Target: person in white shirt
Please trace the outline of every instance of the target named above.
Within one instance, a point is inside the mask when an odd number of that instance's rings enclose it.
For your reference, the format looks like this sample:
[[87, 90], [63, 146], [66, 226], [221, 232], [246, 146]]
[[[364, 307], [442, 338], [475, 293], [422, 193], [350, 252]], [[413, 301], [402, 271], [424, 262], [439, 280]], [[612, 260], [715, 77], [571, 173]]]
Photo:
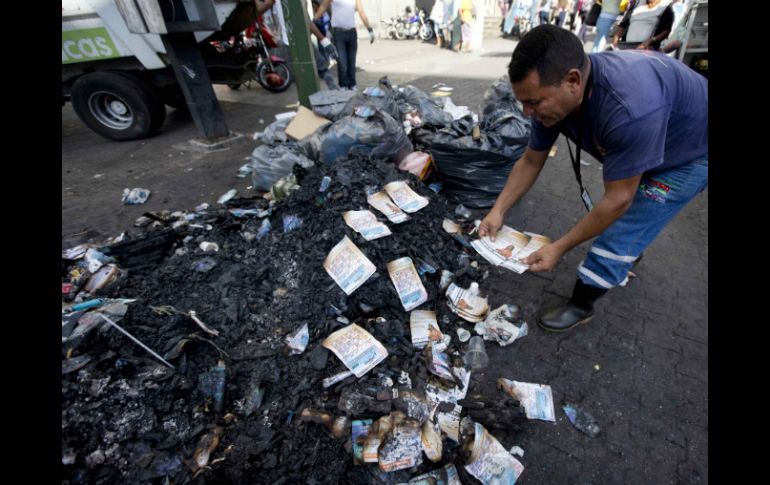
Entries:
[[355, 90], [356, 86], [355, 72], [356, 68], [356, 56], [358, 43], [355, 19], [356, 11], [370, 34], [370, 43], [374, 43], [375, 35], [361, 4], [361, 0], [323, 0], [319, 8], [314, 15], [314, 20], [319, 19], [331, 5], [332, 10], [331, 15], [332, 38], [338, 54], [338, 75], [340, 87]]

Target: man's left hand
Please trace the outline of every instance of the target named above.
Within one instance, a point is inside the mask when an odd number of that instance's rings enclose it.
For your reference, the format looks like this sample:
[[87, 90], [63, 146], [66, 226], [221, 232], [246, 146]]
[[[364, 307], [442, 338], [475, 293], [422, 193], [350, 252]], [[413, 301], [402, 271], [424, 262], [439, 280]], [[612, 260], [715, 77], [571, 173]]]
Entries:
[[564, 253], [559, 247], [554, 244], [548, 244], [522, 260], [523, 263], [530, 265], [529, 271], [535, 272], [546, 271], [551, 271], [559, 263], [560, 259]]

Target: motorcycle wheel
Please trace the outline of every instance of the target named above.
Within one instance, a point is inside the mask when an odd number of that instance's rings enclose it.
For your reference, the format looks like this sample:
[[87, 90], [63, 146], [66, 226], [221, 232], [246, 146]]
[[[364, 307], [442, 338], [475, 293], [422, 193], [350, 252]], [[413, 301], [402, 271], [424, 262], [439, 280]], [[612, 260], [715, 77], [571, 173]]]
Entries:
[[407, 36], [406, 35], [406, 29], [404, 25], [400, 23], [399, 22], [396, 26], [395, 31], [395, 35], [397, 40], [405, 40]]
[[421, 28], [419, 32], [420, 37], [423, 41], [427, 41], [431, 40], [434, 36], [434, 31], [432, 27], [428, 24], [424, 24]]
[[[273, 61], [273, 70], [270, 69], [270, 65], [264, 61], [258, 64], [257, 69], [257, 80], [262, 87], [272, 92], [282, 92], [289, 88], [292, 81], [292, 75], [286, 63]], [[279, 85], [271, 85], [268, 79], [268, 75], [272, 73], [277, 74], [283, 78], [283, 82]]]

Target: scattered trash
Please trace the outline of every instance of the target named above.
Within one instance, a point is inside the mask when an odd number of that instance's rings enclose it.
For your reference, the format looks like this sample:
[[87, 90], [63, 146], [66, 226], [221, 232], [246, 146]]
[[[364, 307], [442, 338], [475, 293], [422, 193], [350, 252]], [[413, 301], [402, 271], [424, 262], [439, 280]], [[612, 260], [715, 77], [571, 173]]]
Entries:
[[260, 240], [267, 236], [269, 233], [271, 229], [271, 224], [269, 219], [264, 219], [262, 222], [256, 235], [256, 240]]
[[451, 283], [454, 277], [454, 273], [450, 271], [446, 270], [442, 270], [441, 278], [439, 284], [439, 290], [445, 290]]
[[463, 343], [468, 341], [471, 337], [471, 333], [468, 331], [460, 327], [458, 327], [456, 331], [459, 341]]
[[503, 378], [498, 378], [498, 385], [512, 397], [520, 402], [522, 407], [525, 409], [527, 418], [549, 421], [555, 421], [552, 392], [550, 386], [546, 385], [521, 382], [514, 381]]
[[402, 211], [398, 206], [393, 203], [388, 195], [383, 191], [368, 195], [367, 202], [387, 217], [392, 222], [396, 224], [409, 220], [409, 216]]
[[327, 388], [333, 385], [346, 379], [355, 374], [351, 371], [344, 371], [323, 380], [322, 383], [323, 388]]
[[219, 360], [217, 365], [209, 368], [207, 372], [200, 374], [198, 380], [198, 390], [205, 398], [213, 400], [213, 408], [216, 413], [221, 413], [223, 409], [226, 378], [226, 367], [224, 361]]
[[388, 356], [388, 352], [382, 344], [363, 328], [354, 323], [329, 335], [322, 343], [323, 347], [331, 350], [356, 377], [361, 377]]
[[389, 262], [387, 265], [388, 272], [392, 282], [395, 287], [405, 311], [409, 311], [417, 307], [428, 300], [428, 295], [423, 285], [410, 257], [405, 257]]
[[206, 241], [199, 243], [199, 247], [202, 251], [207, 252], [217, 252], [219, 251], [219, 247], [217, 243], [209, 242], [204, 242]]
[[123, 190], [122, 201], [123, 203], [129, 205], [137, 205], [145, 203], [149, 197], [151, 191], [147, 189], [139, 188], [129, 189], [127, 188]]
[[575, 428], [591, 437], [595, 437], [600, 433], [600, 428], [592, 415], [587, 412], [580, 406], [571, 404], [564, 404], [563, 409], [570, 422]]
[[303, 149], [295, 143], [285, 143], [287, 144], [270, 145], [266, 144], [256, 147], [248, 158], [251, 160], [252, 172], [252, 181], [254, 189], [258, 191], [269, 191], [282, 178], [290, 174], [293, 166], [298, 165], [307, 169], [315, 163], [307, 157]]
[[237, 191], [236, 189], [231, 189], [220, 197], [217, 201], [218, 204], [224, 204], [228, 201], [230, 200], [236, 195]]
[[319, 192], [324, 193], [329, 187], [332, 179], [328, 176], [324, 176], [322, 179], [321, 186], [320, 184]]
[[197, 317], [197, 313], [193, 310], [190, 310], [187, 314], [202, 330], [209, 334], [214, 336], [218, 336], [219, 332], [215, 330], [211, 329], [207, 326]]
[[405, 418], [403, 413], [396, 412], [392, 413], [392, 429], [386, 434], [378, 451], [378, 461], [380, 470], [384, 472], [392, 472], [398, 470], [415, 467], [422, 463], [422, 432], [420, 424], [416, 421]]
[[441, 342], [443, 335], [438, 325], [436, 318], [436, 313], [433, 311], [413, 310], [410, 315], [410, 331], [412, 344], [415, 348], [422, 349], [430, 343], [434, 343]]
[[581, 159], [580, 162], [581, 165], [585, 166], [589, 166], [592, 164]]
[[478, 283], [473, 282], [468, 289], [464, 289], [451, 282], [446, 292], [447, 304], [451, 310], [466, 321], [473, 322], [478, 322], [484, 319], [489, 311], [488, 299], [480, 297]]
[[463, 358], [465, 366], [473, 370], [477, 370], [485, 367], [489, 364], [489, 359], [485, 349], [484, 341], [480, 336], [475, 336], [470, 339], [467, 350]]
[[[475, 332], [486, 340], [494, 341], [498, 343], [502, 346], [506, 346], [512, 343], [519, 338], [528, 335], [528, 324], [521, 319], [521, 312], [517, 305], [509, 304], [507, 305], [502, 305], [489, 313], [484, 321], [476, 324], [474, 328]], [[512, 323], [520, 323], [519, 328]]]
[[368, 241], [387, 236], [392, 234], [388, 227], [384, 224], [378, 221], [374, 214], [367, 210], [359, 211], [348, 211], [341, 214], [347, 225], [360, 234]]
[[91, 293], [104, 288], [116, 281], [121, 276], [122, 272], [119, 267], [113, 264], [109, 264], [101, 267], [97, 272], [93, 274], [84, 287], [85, 291]]
[[282, 219], [283, 225], [283, 232], [286, 233], [290, 232], [302, 226], [303, 219], [296, 215], [285, 214]]
[[241, 218], [247, 216], [258, 216], [263, 212], [258, 209], [247, 209], [237, 208], [235, 209], [229, 209], [228, 212], [232, 215], [237, 218]]
[[443, 445], [439, 428], [429, 421], [426, 421], [422, 427], [421, 436], [422, 448], [429, 460], [435, 463], [441, 461]]
[[286, 128], [286, 134], [292, 139], [297, 140], [301, 140], [308, 136], [312, 135], [317, 130], [322, 127], [331, 123], [328, 119], [319, 116], [303, 106], [300, 106], [295, 116]]
[[363, 452], [364, 446], [372, 423], [372, 419], [366, 419], [364, 420], [353, 420], [351, 429], [352, 433], [352, 443], [354, 459], [355, 463], [360, 464], [364, 464]]
[[400, 170], [409, 172], [415, 175], [422, 180], [424, 180], [430, 172], [431, 164], [432, 163], [429, 154], [422, 152], [412, 152], [403, 159], [398, 165], [398, 169]]
[[510, 454], [516, 456], [523, 457], [524, 455], [524, 451], [521, 447], [517, 446], [513, 446], [509, 451]]
[[302, 327], [295, 332], [286, 336], [285, 342], [290, 351], [290, 355], [297, 355], [304, 352], [309, 342], [309, 331], [307, 322]]
[[351, 294], [367, 280], [376, 270], [374, 265], [346, 235], [330, 252], [324, 262], [323, 267], [336, 283], [347, 295]]
[[419, 195], [412, 190], [406, 182], [400, 181], [385, 184], [384, 190], [397, 206], [405, 212], [409, 213], [413, 213], [428, 205], [428, 199]]
[[514, 484], [523, 471], [523, 465], [517, 460], [479, 423], [474, 423], [473, 438], [468, 440], [463, 446], [463, 450], [468, 457], [464, 468], [472, 475], [483, 483], [508, 484]]
[[593, 366], [595, 371], [599, 371], [600, 369], [600, 365], [598, 364], [596, 364]]
[[459, 204], [455, 210], [455, 214], [460, 217], [467, 220], [471, 218], [472, 216], [472, 211], [467, 208], [461, 204]]

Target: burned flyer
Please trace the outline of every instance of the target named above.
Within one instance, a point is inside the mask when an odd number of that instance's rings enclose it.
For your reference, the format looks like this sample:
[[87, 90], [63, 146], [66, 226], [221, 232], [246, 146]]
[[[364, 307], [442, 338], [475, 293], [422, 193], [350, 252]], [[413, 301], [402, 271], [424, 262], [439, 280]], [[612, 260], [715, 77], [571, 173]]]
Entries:
[[368, 241], [387, 236], [392, 234], [388, 227], [384, 224], [378, 221], [374, 214], [368, 210], [361, 210], [359, 211], [345, 211], [342, 215], [347, 225], [360, 234]]
[[388, 352], [383, 345], [362, 327], [352, 323], [328, 336], [322, 343], [323, 347], [331, 350], [356, 377], [360, 377], [373, 368], [388, 356]]
[[388, 194], [395, 204], [405, 212], [410, 213], [416, 212], [429, 204], [429, 200], [426, 198], [421, 196], [413, 191], [405, 181], [396, 181], [385, 185], [383, 190]]
[[367, 202], [387, 217], [392, 222], [396, 224], [409, 220], [409, 216], [396, 205], [384, 191], [380, 191], [367, 196]]
[[325, 260], [323, 265], [327, 272], [338, 285], [347, 295], [351, 294], [367, 280], [370, 276], [376, 272], [376, 267], [346, 235], [330, 252]]
[[405, 310], [409, 311], [417, 307], [428, 300], [428, 295], [423, 285], [410, 257], [404, 257], [387, 263], [387, 268], [391, 279], [394, 285]]

